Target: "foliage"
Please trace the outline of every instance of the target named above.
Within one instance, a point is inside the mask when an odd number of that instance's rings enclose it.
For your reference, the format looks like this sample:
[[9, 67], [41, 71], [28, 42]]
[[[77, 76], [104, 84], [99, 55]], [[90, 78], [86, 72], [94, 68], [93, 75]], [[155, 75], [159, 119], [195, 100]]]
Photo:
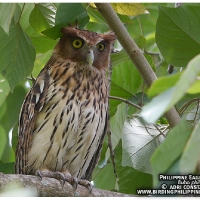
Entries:
[[[200, 25], [199, 14], [200, 8], [198, 4], [182, 4], [179, 8], [174, 8], [173, 4], [152, 3], [132, 4], [120, 4], [121, 11], [118, 11], [118, 4], [113, 5], [120, 19], [131, 36], [135, 41], [152, 67], [158, 78], [148, 90], [139, 73], [118, 42], [114, 46], [122, 51], [111, 56], [113, 70], [112, 75], [110, 95], [118, 98], [110, 98], [110, 125], [112, 144], [115, 154], [116, 175], [114, 171], [111, 157], [108, 145], [108, 138], [105, 140], [100, 161], [93, 174], [93, 180], [95, 187], [127, 193], [136, 194], [136, 189], [159, 187], [158, 174], [163, 173], [195, 173], [195, 168], [200, 154], [199, 137], [199, 88], [200, 54], [199, 47], [200, 43], [199, 38]], [[104, 19], [95, 7], [79, 3], [40, 3], [36, 4], [30, 3], [0, 3], [0, 162], [0, 171], [7, 173], [13, 173], [14, 161], [17, 136], [17, 125], [20, 108], [24, 98], [32, 83], [25, 77], [36, 76], [44, 66], [60, 36], [60, 28], [69, 24], [74, 25], [78, 21], [79, 27], [98, 32], [108, 32], [109, 28]], [[177, 126], [171, 129], [163, 114], [173, 106], [178, 110], [182, 120]], [[174, 66], [173, 74], [169, 74], [167, 70], [169, 64]], [[135, 7], [136, 13], [129, 13], [131, 6]]]

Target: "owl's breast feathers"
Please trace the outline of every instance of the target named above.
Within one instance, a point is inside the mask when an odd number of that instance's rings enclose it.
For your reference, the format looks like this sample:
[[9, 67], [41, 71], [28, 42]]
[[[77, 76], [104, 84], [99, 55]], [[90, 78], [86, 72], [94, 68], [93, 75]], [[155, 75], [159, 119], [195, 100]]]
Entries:
[[59, 60], [50, 59], [46, 66], [41, 72], [32, 88], [25, 99], [21, 112], [19, 130], [19, 142], [17, 151], [16, 168], [16, 173], [34, 174], [37, 169], [46, 169], [63, 172], [67, 169], [74, 177], [90, 179], [90, 172], [94, 167], [97, 161], [106, 129], [108, 102], [108, 95], [106, 78], [104, 72], [94, 68], [68, 60], [63, 61]]

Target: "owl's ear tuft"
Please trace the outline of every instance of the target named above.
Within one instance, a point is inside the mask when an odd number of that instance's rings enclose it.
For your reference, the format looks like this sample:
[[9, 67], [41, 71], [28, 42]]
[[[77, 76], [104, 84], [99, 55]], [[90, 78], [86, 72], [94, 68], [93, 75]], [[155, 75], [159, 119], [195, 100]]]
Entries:
[[71, 35], [69, 36], [77, 36], [77, 30], [76, 32], [77, 29], [73, 27], [67, 26], [69, 27], [62, 27], [61, 30], [62, 34], [67, 36]]
[[114, 32], [112, 31], [110, 32], [105, 33], [102, 35], [104, 40], [112, 41], [116, 40], [117, 37], [116, 36]]

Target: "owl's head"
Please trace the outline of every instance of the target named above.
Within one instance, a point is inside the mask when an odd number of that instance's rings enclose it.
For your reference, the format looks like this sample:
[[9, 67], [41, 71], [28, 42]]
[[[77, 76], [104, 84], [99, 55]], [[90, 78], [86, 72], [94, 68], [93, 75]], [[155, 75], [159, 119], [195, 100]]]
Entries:
[[61, 29], [61, 30], [63, 34], [58, 43], [55, 49], [57, 54], [63, 58], [64, 59], [69, 59], [73, 61], [78, 63], [87, 64], [96, 68], [100, 70], [108, 67], [110, 54], [113, 47], [113, 44], [116, 38], [115, 34], [112, 32], [101, 34], [94, 32], [86, 30], [82, 30], [77, 28], [71, 27], [66, 27]]

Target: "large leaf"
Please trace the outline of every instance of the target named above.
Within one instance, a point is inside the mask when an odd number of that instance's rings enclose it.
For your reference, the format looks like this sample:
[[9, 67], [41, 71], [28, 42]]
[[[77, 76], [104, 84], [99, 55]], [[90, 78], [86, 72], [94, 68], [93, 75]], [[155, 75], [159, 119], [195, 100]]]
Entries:
[[167, 135], [167, 136], [165, 140], [156, 150], [152, 156], [151, 159], [152, 168], [154, 176], [154, 186], [157, 187], [158, 181], [158, 175], [166, 173], [169, 168], [173, 165], [180, 156], [181, 155], [183, 150], [192, 131], [192, 128], [186, 121], [182, 120], [179, 124], [172, 129], [170, 131]]
[[[46, 28], [43, 27], [51, 27], [49, 26], [53, 24], [53, 15], [56, 15], [53, 11], [52, 4], [48, 3], [49, 4], [33, 4], [29, 3], [24, 5], [23, 12], [20, 18], [20, 23], [23, 29], [30, 38], [35, 48], [37, 53], [45, 53], [48, 51], [53, 49], [56, 43], [56, 41], [49, 38], [40, 33], [40, 32]], [[40, 11], [38, 11], [42, 16], [40, 17], [44, 20], [36, 20], [36, 17], [39, 18], [39, 16], [35, 16], [34, 11], [36, 9]], [[52, 15], [52, 16], [49, 15], [53, 14]], [[45, 20], [44, 21], [44, 22], [41, 21]], [[28, 19], [30, 18], [31, 20]]]
[[122, 49], [120, 52], [112, 54], [111, 55], [112, 66], [113, 68], [123, 63], [124, 62], [126, 62], [129, 58], [126, 52], [124, 52], [126, 51]]
[[49, 37], [53, 39], [56, 39], [61, 36], [60, 29], [64, 26], [68, 26], [69, 23], [74, 23], [70, 25], [73, 25], [76, 21], [77, 19], [79, 27], [79, 28], [83, 28], [88, 22], [89, 21], [89, 17], [86, 10], [85, 9], [80, 3], [60, 3], [57, 9], [56, 13], [55, 22], [55, 26], [42, 32], [44, 34]]
[[4, 152], [5, 146], [6, 148], [7, 138], [6, 133], [3, 127], [0, 125], [0, 159], [1, 159]]
[[150, 163], [150, 158], [153, 153], [155, 150], [160, 144], [164, 139], [164, 136], [159, 134], [161, 133], [152, 125], [148, 125], [144, 123], [141, 119], [137, 118], [134, 118], [130, 120], [126, 120], [123, 131], [122, 140], [122, 148], [123, 146], [122, 153], [122, 166], [129, 166], [146, 173], [152, 173], [152, 171]]
[[2, 104], [6, 98], [10, 91], [10, 88], [8, 83], [6, 79], [0, 74], [0, 108]]
[[117, 173], [119, 179], [118, 183], [119, 187], [119, 192], [133, 194], [137, 194], [136, 190], [139, 189], [147, 189], [152, 188], [152, 176], [149, 174], [143, 173], [131, 167], [122, 167], [122, 147], [121, 142], [120, 142], [115, 150], [116, 163], [116, 167]]
[[[112, 74], [111, 88], [110, 95], [113, 96], [121, 97], [125, 99], [129, 99], [130, 98], [136, 93], [142, 82], [142, 79], [139, 73], [134, 66], [131, 61], [124, 61], [128, 59], [126, 59], [125, 53], [121, 52], [116, 54], [117, 55], [119, 55], [119, 59], [117, 62], [117, 58], [114, 54], [112, 58], [115, 60], [113, 71]], [[110, 103], [111, 116], [113, 116], [116, 111], [116, 106], [122, 101], [111, 100]]]
[[151, 97], [152, 97], [170, 88], [171, 87], [172, 87], [176, 84], [180, 77], [182, 72], [181, 72], [179, 73], [178, 73], [171, 75], [163, 77], [161, 77], [155, 81], [153, 83], [148, 91], [148, 95]]
[[190, 60], [199, 53], [200, 45], [200, 39], [199, 35], [200, 29], [200, 15], [198, 14], [200, 11], [200, 6], [181, 6], [176, 8], [159, 7], [159, 17], [157, 21], [156, 32], [156, 42], [161, 53], [165, 60], [169, 63], [175, 66], [181, 67], [185, 67]]
[[27, 77], [31, 72], [34, 64], [35, 58], [35, 50], [30, 40], [22, 29], [20, 25], [16, 24], [17, 25], [13, 25], [10, 29], [9, 35], [6, 34], [3, 30], [4, 29], [0, 29], [0, 72], [7, 80], [10, 86], [11, 90], [13, 90], [16, 85], [21, 81]]
[[5, 174], [13, 174], [14, 172], [14, 167], [15, 163], [14, 162], [8, 163], [4, 163], [0, 162], [0, 172], [4, 173]]
[[31, 40], [35, 48], [37, 53], [43, 53], [43, 54], [49, 51], [50, 50], [54, 49], [55, 46], [57, 42], [56, 40], [52, 40], [52, 39], [43, 35], [41, 35], [37, 37], [31, 37]]
[[[9, 134], [8, 134], [16, 123], [18, 122], [19, 116], [20, 108], [27, 92], [24, 87], [24, 84], [21, 83], [17, 85], [14, 90], [12, 94], [11, 92], [6, 99], [6, 100], [0, 108], [0, 113], [2, 113], [2, 110], [5, 106], [6, 104], [6, 111], [0, 120], [0, 123], [1, 125], [4, 129], [6, 133], [7, 138], [9, 138]], [[3, 162], [9, 162], [14, 161], [14, 153], [12, 148], [8, 142], [7, 142], [5, 150], [1, 160]], [[10, 139], [6, 140], [9, 141], [9, 140]]]
[[126, 104], [125, 103], [121, 103], [123, 104], [118, 105], [116, 114], [110, 119], [110, 127], [112, 139], [113, 150], [115, 148], [122, 136], [123, 129], [125, 120], [126, 120], [127, 108]]
[[20, 24], [22, 28], [30, 38], [32, 36], [36, 37], [34, 36], [39, 36], [40, 34], [36, 32], [30, 24], [29, 17], [30, 19], [30, 15], [32, 11], [34, 8], [34, 4], [32, 3], [25, 3], [23, 6], [23, 11], [20, 16]]
[[29, 22], [30, 20], [30, 24], [37, 32], [41, 33], [40, 32], [51, 27], [54, 23], [54, 18], [55, 12], [54, 14], [53, 9], [48, 7], [50, 5], [46, 4], [35, 4], [35, 6], [30, 15]]
[[141, 15], [139, 14], [144, 14], [148, 13], [148, 12], [142, 4], [138, 3], [111, 3], [111, 5], [116, 12], [123, 15], [134, 16]]
[[14, 3], [1, 3], [0, 6], [0, 25], [7, 34], [9, 33], [9, 29], [11, 22], [16, 6], [16, 4]]
[[187, 93], [192, 94], [200, 93], [200, 81], [198, 78], [194, 83], [187, 91]]
[[175, 85], [169, 89], [163, 92], [159, 95], [153, 98], [151, 102], [143, 107], [142, 110], [141, 115], [145, 120], [146, 122], [151, 123], [155, 123], [158, 118], [160, 117], [168, 110], [180, 100], [195, 81], [200, 71], [200, 64], [199, 66], [200, 60], [200, 55], [198, 55], [189, 62], [187, 67]]
[[[123, 91], [125, 91], [131, 95], [129, 97], [135, 94], [137, 91], [142, 82], [142, 81], [141, 77], [139, 73], [133, 65], [131, 61], [127, 61], [122, 63], [116, 67], [114, 67], [112, 74], [112, 80], [111, 91], [111, 95], [115, 96], [113, 94], [113, 87], [112, 89], [113, 84], [114, 84]], [[116, 96], [121, 96], [119, 91], [118, 91]]]
[[105, 20], [102, 16], [97, 10], [93, 9], [89, 9], [87, 10], [90, 18], [90, 22], [94, 22], [100, 24], [105, 24], [106, 26], [106, 24]]
[[199, 159], [200, 151], [200, 131], [200, 122], [198, 122], [198, 123], [195, 127], [188, 141], [181, 157], [180, 164], [180, 169], [181, 173], [186, 174], [190, 174], [195, 172], [195, 169]]
[[116, 176], [115, 176], [113, 167], [111, 163], [109, 163], [102, 168], [95, 168], [95, 170], [94, 170], [92, 179], [94, 183], [94, 186], [97, 188], [109, 190], [113, 190], [115, 188]]

